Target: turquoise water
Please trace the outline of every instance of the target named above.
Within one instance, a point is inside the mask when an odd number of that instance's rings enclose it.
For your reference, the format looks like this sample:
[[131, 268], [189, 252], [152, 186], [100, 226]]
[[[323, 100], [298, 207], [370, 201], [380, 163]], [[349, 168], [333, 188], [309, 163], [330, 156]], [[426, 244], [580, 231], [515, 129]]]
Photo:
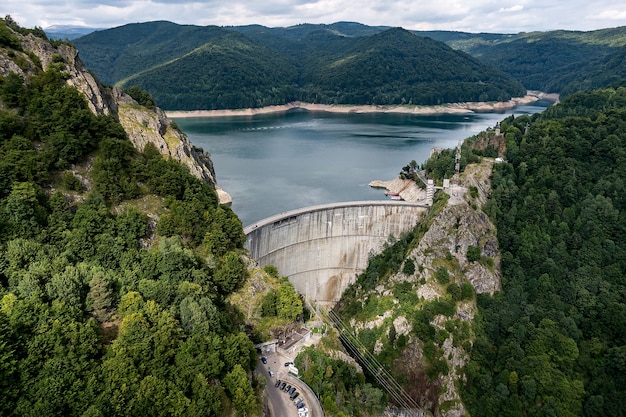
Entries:
[[401, 169], [412, 160], [423, 163], [433, 147], [452, 148], [464, 139], [495, 125], [499, 121], [510, 115], [530, 114], [543, 111], [549, 103], [540, 102], [533, 105], [519, 107], [504, 113], [484, 113], [465, 115], [422, 116], [402, 114], [338, 114], [297, 110], [267, 115], [208, 118], [184, 118], [174, 119], [193, 144], [210, 153], [219, 185], [233, 197], [232, 208], [245, 226], [272, 215], [297, 208], [326, 203], [359, 200], [385, 199], [383, 192], [368, 186], [371, 180], [390, 180], [396, 178]]

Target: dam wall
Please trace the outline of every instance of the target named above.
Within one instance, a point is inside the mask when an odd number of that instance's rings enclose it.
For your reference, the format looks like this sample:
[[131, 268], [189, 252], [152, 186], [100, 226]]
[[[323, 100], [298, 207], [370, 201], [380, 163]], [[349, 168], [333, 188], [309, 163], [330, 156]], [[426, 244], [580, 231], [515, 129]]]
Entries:
[[377, 254], [390, 236], [399, 237], [401, 233], [412, 229], [423, 217], [428, 210], [427, 206], [402, 201], [379, 200], [338, 203], [309, 207], [279, 214], [260, 221], [245, 228], [247, 249], [260, 266], [273, 265], [277, 267], [280, 275], [288, 277], [297, 291], [305, 296], [308, 301], [333, 305], [340, 297], [346, 287], [366, 268], [370, 254]]

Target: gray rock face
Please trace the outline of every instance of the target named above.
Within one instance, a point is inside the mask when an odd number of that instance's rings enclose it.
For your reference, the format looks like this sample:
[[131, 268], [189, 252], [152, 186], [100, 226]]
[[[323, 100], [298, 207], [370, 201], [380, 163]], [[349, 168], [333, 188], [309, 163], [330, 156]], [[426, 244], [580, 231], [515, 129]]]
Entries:
[[[163, 111], [159, 109], [152, 110], [139, 105], [129, 96], [125, 94], [118, 88], [111, 89], [103, 87], [87, 69], [81, 61], [75, 48], [65, 44], [55, 47], [49, 42], [31, 34], [24, 36], [16, 33], [25, 51], [32, 52], [39, 60], [44, 70], [53, 64], [62, 62], [68, 75], [67, 83], [74, 87], [86, 97], [90, 110], [95, 114], [113, 115], [119, 120], [134, 146], [141, 151], [149, 143], [153, 143], [162, 155], [173, 158], [187, 167], [191, 174], [206, 182], [216, 189], [221, 204], [228, 204], [232, 202], [231, 197], [218, 186], [212, 161], [210, 155], [194, 147], [183, 132], [174, 127]], [[28, 79], [37, 65], [33, 62], [29, 63], [32, 68], [21, 68], [4, 51], [0, 51], [0, 74], [5, 75], [12, 71]], [[30, 61], [27, 54], [18, 51], [14, 54], [21, 54]]]
[[37, 56], [41, 63], [43, 69], [48, 68], [50, 64], [54, 62], [56, 56], [61, 56], [65, 65], [65, 69], [68, 73], [69, 77], [66, 82], [74, 87], [86, 97], [90, 108], [95, 114], [108, 114], [117, 112], [115, 104], [105, 92], [80, 60], [76, 49], [68, 45], [64, 44], [54, 47], [47, 41], [31, 34], [21, 37], [22, 45], [25, 50], [30, 51]]
[[[444, 258], [450, 254], [455, 258], [465, 278], [472, 283], [476, 292], [493, 294], [499, 287], [500, 283], [499, 264], [499, 254], [495, 228], [488, 217], [481, 211], [474, 210], [467, 204], [459, 204], [445, 207], [439, 215], [434, 219], [433, 223], [422, 239], [414, 254], [417, 263], [424, 266], [433, 265], [437, 259]], [[494, 259], [494, 270], [489, 270], [477, 262], [469, 263], [467, 259], [467, 251], [470, 246], [476, 246], [480, 248], [483, 255]]]
[[[414, 249], [406, 256], [415, 264], [415, 272], [410, 275], [400, 272], [391, 277], [388, 281], [363, 296], [363, 303], [367, 298], [391, 296], [396, 283], [411, 282], [420, 302], [450, 297], [446, 290], [447, 285], [436, 280], [436, 272], [441, 267], [445, 267], [449, 274], [451, 283], [459, 285], [470, 282], [476, 293], [492, 294], [501, 288], [500, 255], [495, 226], [481, 208], [488, 198], [491, 189], [490, 178], [493, 161], [486, 159], [479, 164], [467, 166], [457, 184], [444, 191], [450, 195], [447, 204], [435, 215], [431, 216], [429, 226]], [[468, 414], [458, 391], [465, 377], [462, 370], [469, 359], [469, 354], [465, 349], [466, 344], [455, 340], [452, 332], [446, 339], [437, 344], [448, 365], [449, 372], [430, 382], [430, 387], [441, 387], [440, 393], [420, 398], [422, 406], [437, 410], [438, 415], [446, 417], [460, 417]], [[411, 322], [404, 317], [405, 312], [410, 306], [402, 305], [394, 299], [393, 306], [383, 314], [364, 321], [350, 320], [350, 327], [358, 333], [367, 329], [381, 329], [384, 336], [389, 332], [389, 323], [393, 323], [397, 334], [407, 335], [409, 340], [401, 355], [402, 361], [401, 367], [405, 369], [419, 369], [425, 366], [422, 357], [423, 342], [416, 337]], [[447, 323], [466, 326], [473, 321], [476, 311], [476, 301], [472, 299], [456, 302], [456, 313], [451, 317], [436, 315], [430, 323], [437, 331], [445, 332]], [[473, 246], [480, 248], [481, 260], [469, 262], [467, 258], [468, 249]], [[382, 337], [376, 341], [375, 348], [385, 341]], [[468, 333], [466, 343], [473, 343], [472, 336]]]

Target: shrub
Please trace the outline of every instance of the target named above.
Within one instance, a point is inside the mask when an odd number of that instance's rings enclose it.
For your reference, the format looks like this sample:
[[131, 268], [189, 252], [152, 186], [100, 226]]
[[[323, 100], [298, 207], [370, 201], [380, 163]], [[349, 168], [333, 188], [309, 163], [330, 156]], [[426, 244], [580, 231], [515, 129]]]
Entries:
[[480, 248], [476, 246], [471, 245], [468, 247], [467, 254], [467, 258], [468, 262], [472, 263], [473, 262], [479, 261], [481, 257], [481, 252]]
[[442, 267], [439, 267], [435, 274], [435, 277], [438, 283], [445, 285], [449, 283], [450, 281], [450, 276], [448, 271], [445, 267], [441, 266]]
[[402, 272], [406, 275], [413, 275], [415, 271], [415, 265], [413, 261], [409, 258], [405, 261], [403, 268], [403, 270]]

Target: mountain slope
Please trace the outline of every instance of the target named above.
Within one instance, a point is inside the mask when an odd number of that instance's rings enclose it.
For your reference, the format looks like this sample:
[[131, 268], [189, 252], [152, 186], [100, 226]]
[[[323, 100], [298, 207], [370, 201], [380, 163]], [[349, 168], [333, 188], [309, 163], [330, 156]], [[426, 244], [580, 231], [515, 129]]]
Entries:
[[59, 42], [50, 43], [42, 31], [18, 28], [10, 19], [0, 19], [0, 397], [0, 415], [10, 417], [38, 414], [71, 416], [102, 415], [123, 417], [133, 415], [263, 415], [258, 381], [253, 370], [258, 361], [253, 344], [226, 298], [247, 281], [243, 225], [228, 207], [219, 204], [215, 189], [176, 161], [176, 150], [190, 157], [195, 151], [160, 111], [142, 106], [118, 90], [101, 86], [83, 67], [74, 48]]
[[218, 39], [206, 42], [186, 55], [165, 61], [118, 81], [120, 85], [136, 85], [147, 91], [151, 92], [157, 103], [169, 109], [213, 109], [259, 107], [287, 102], [296, 99], [295, 92], [297, 72], [292, 62], [273, 51], [260, 45], [255, 45], [240, 35], [233, 33], [228, 33]]
[[[105, 83], [114, 84], [122, 79], [170, 60], [184, 56], [208, 42], [228, 35], [230, 32], [215, 26], [202, 27], [198, 26], [180, 25], [164, 21], [130, 24], [116, 28], [98, 31], [74, 40], [74, 45], [79, 49], [82, 59], [93, 72]], [[91, 45], [87, 49], [84, 45]]]
[[320, 87], [322, 94], [326, 93], [328, 101], [334, 95], [343, 95], [339, 102], [349, 104], [353, 103], [360, 104], [435, 104], [464, 101], [504, 101], [513, 96], [523, 95], [525, 91], [521, 85], [511, 80], [503, 74], [490, 69], [462, 52], [454, 51], [443, 43], [420, 37], [400, 28], [394, 28], [369, 37], [356, 39], [354, 46], [324, 62], [308, 76], [312, 84]]
[[87, 65], [105, 81], [121, 85], [138, 85], [152, 94], [160, 106], [169, 110], [182, 110], [257, 107], [297, 100], [333, 104], [435, 104], [460, 101], [501, 101], [526, 93], [522, 85], [483, 65], [468, 55], [453, 50], [441, 43], [416, 36], [405, 30], [370, 28], [358, 24], [340, 23], [333, 25], [300, 25], [288, 28], [270, 29], [255, 25], [232, 29], [180, 26], [167, 22], [152, 22], [96, 32], [74, 41]]
[[[521, 81], [527, 89], [561, 93], [567, 84], [566, 79], [577, 73], [588, 71], [587, 67], [596, 65], [595, 62], [615, 52], [619, 48], [626, 45], [626, 27], [620, 27], [586, 32], [576, 31], [557, 31], [522, 33], [515, 35], [503, 35], [499, 38], [487, 40], [482, 34], [464, 39], [451, 39], [448, 43], [462, 49], [476, 57], [486, 64], [491, 65]], [[593, 88], [599, 88], [607, 85], [594, 85]]]

